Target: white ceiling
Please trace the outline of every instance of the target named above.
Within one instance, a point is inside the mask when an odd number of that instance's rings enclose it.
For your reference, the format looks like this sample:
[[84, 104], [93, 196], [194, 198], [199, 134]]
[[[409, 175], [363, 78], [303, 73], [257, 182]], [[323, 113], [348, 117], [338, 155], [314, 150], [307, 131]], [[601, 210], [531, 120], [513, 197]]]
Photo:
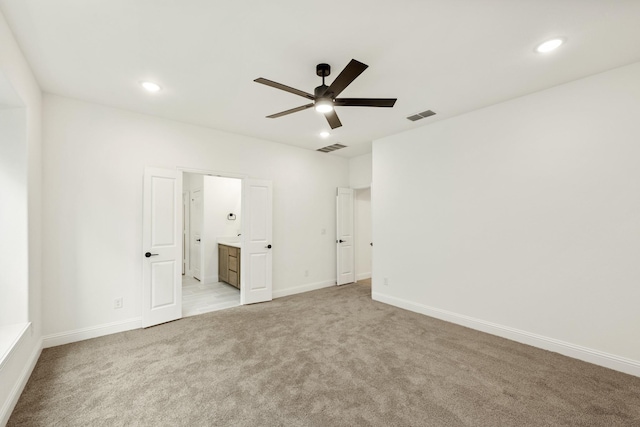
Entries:
[[[339, 142], [350, 147], [333, 153], [349, 157], [369, 152], [372, 140], [640, 60], [640, 0], [343, 0], [307, 1], [297, 0], [247, 1], [191, 0], [0, 0], [0, 6], [43, 89], [47, 92], [312, 149]], [[353, 57], [370, 67], [342, 93], [342, 97], [398, 97], [393, 109], [346, 107], [336, 109], [343, 124], [325, 141], [317, 135], [328, 128], [325, 118], [311, 109], [274, 120], [264, 116], [308, 103], [304, 98], [252, 82], [259, 76], [309, 92], [321, 82], [315, 73], [315, 64], [327, 61], [333, 68], [328, 84]], [[539, 43], [555, 36], [566, 36], [568, 43], [550, 55], [535, 54], [533, 48]], [[163, 86], [162, 92], [150, 95], [139, 88], [140, 80], [151, 80]], [[405, 117], [429, 108], [438, 115], [413, 123]]]

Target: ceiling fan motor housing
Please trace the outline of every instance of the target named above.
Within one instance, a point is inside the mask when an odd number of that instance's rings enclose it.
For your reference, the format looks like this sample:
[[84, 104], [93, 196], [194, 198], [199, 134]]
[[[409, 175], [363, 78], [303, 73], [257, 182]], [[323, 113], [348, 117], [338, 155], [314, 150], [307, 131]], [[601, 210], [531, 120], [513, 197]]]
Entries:
[[[319, 86], [314, 89], [314, 94], [316, 99], [321, 98], [323, 98], [323, 96], [328, 88], [328, 86], [324, 84]], [[330, 98], [328, 95], [327, 98]]]

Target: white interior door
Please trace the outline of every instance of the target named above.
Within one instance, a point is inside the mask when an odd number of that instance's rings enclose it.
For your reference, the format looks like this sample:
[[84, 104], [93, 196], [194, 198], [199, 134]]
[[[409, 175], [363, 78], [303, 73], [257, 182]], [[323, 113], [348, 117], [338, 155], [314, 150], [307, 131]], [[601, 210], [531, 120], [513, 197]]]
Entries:
[[354, 232], [354, 214], [353, 210], [354, 202], [354, 190], [347, 188], [337, 188], [337, 235], [336, 239], [337, 249], [337, 285], [341, 285], [355, 282]]
[[202, 247], [201, 242], [201, 236], [203, 217], [203, 207], [202, 190], [198, 189], [193, 191], [192, 190], [190, 215], [191, 217], [190, 223], [191, 243], [190, 259], [191, 273], [194, 278], [201, 280], [201, 252]]
[[243, 201], [242, 214], [243, 212], [241, 259], [241, 304], [248, 304], [272, 300], [272, 185], [271, 181], [244, 179], [242, 191]]
[[153, 168], [145, 168], [143, 194], [143, 300], [143, 328], [174, 320], [182, 317], [181, 294], [181, 264], [180, 243], [181, 227], [179, 222], [180, 214], [180, 193], [178, 188], [177, 171]]

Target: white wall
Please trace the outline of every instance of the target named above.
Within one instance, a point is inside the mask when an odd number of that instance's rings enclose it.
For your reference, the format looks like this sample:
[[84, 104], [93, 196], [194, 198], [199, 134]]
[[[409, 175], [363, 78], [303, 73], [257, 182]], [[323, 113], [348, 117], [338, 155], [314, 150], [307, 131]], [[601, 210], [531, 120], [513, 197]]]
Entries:
[[[44, 100], [44, 215], [47, 234], [42, 246], [47, 255], [43, 264], [46, 281], [43, 298], [47, 303], [43, 311], [49, 344], [72, 340], [84, 331], [97, 331], [96, 327], [111, 331], [135, 326], [141, 316], [142, 245], [142, 179], [145, 166], [172, 168], [180, 167], [241, 174], [273, 181], [274, 230], [273, 239], [273, 287], [275, 296], [335, 284], [335, 188], [349, 184], [348, 161], [339, 157], [256, 139], [46, 94]], [[124, 308], [113, 310], [113, 298], [124, 297]], [[303, 275], [309, 269], [309, 278]]]
[[[204, 283], [218, 282], [218, 247], [217, 240], [222, 237], [237, 237], [241, 230], [242, 217], [241, 212], [241, 180], [232, 178], [204, 176], [204, 228], [203, 232], [204, 252]], [[233, 213], [237, 216], [235, 220], [226, 219], [229, 213]]]
[[359, 189], [370, 187], [372, 182], [372, 154], [366, 154], [357, 157], [349, 158], [349, 176], [350, 188]]
[[[0, 335], [3, 326], [28, 322], [28, 195], [26, 129], [26, 112], [24, 108], [0, 109], [0, 273]], [[4, 353], [0, 347], [0, 357]]]
[[[41, 222], [41, 96], [40, 89], [3, 16], [0, 12], [0, 73], [3, 77], [2, 82], [2, 94], [10, 86], [10, 92], [15, 93], [15, 99], [8, 103], [4, 99], [0, 100], [1, 104], [12, 106], [17, 100], [25, 108], [23, 121], [22, 138], [22, 145], [19, 149], [21, 158], [26, 160], [26, 171], [23, 162], [19, 172], [13, 174], [20, 182], [19, 186], [24, 190], [24, 183], [26, 177], [26, 194], [22, 192], [20, 205], [16, 207], [28, 220], [28, 235], [21, 236], [22, 254], [26, 250], [28, 255], [27, 270], [23, 260], [16, 254], [10, 258], [21, 264], [21, 271], [28, 276], [28, 314], [27, 318], [31, 325], [16, 344], [8, 358], [0, 363], [0, 426], [6, 422], [40, 353], [41, 345]], [[25, 225], [21, 225], [23, 234]], [[26, 201], [26, 213], [24, 209]]]
[[372, 248], [370, 244], [372, 241], [371, 203], [371, 188], [363, 188], [355, 191], [354, 203], [355, 229], [355, 257], [356, 279], [359, 280], [371, 278], [372, 264]]
[[373, 297], [423, 312], [523, 339], [640, 375], [640, 188], [640, 62], [373, 142], [373, 206], [374, 252]]

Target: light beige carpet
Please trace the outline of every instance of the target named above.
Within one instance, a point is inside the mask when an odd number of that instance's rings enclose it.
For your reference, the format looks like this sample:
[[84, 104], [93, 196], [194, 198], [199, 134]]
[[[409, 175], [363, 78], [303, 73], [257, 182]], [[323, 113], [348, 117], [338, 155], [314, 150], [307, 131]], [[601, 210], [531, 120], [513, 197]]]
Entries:
[[44, 350], [9, 422], [9, 426], [491, 426], [640, 426], [640, 379], [372, 301], [369, 287], [355, 284], [282, 298], [269, 303], [234, 308], [184, 319], [145, 330], [136, 330]]

